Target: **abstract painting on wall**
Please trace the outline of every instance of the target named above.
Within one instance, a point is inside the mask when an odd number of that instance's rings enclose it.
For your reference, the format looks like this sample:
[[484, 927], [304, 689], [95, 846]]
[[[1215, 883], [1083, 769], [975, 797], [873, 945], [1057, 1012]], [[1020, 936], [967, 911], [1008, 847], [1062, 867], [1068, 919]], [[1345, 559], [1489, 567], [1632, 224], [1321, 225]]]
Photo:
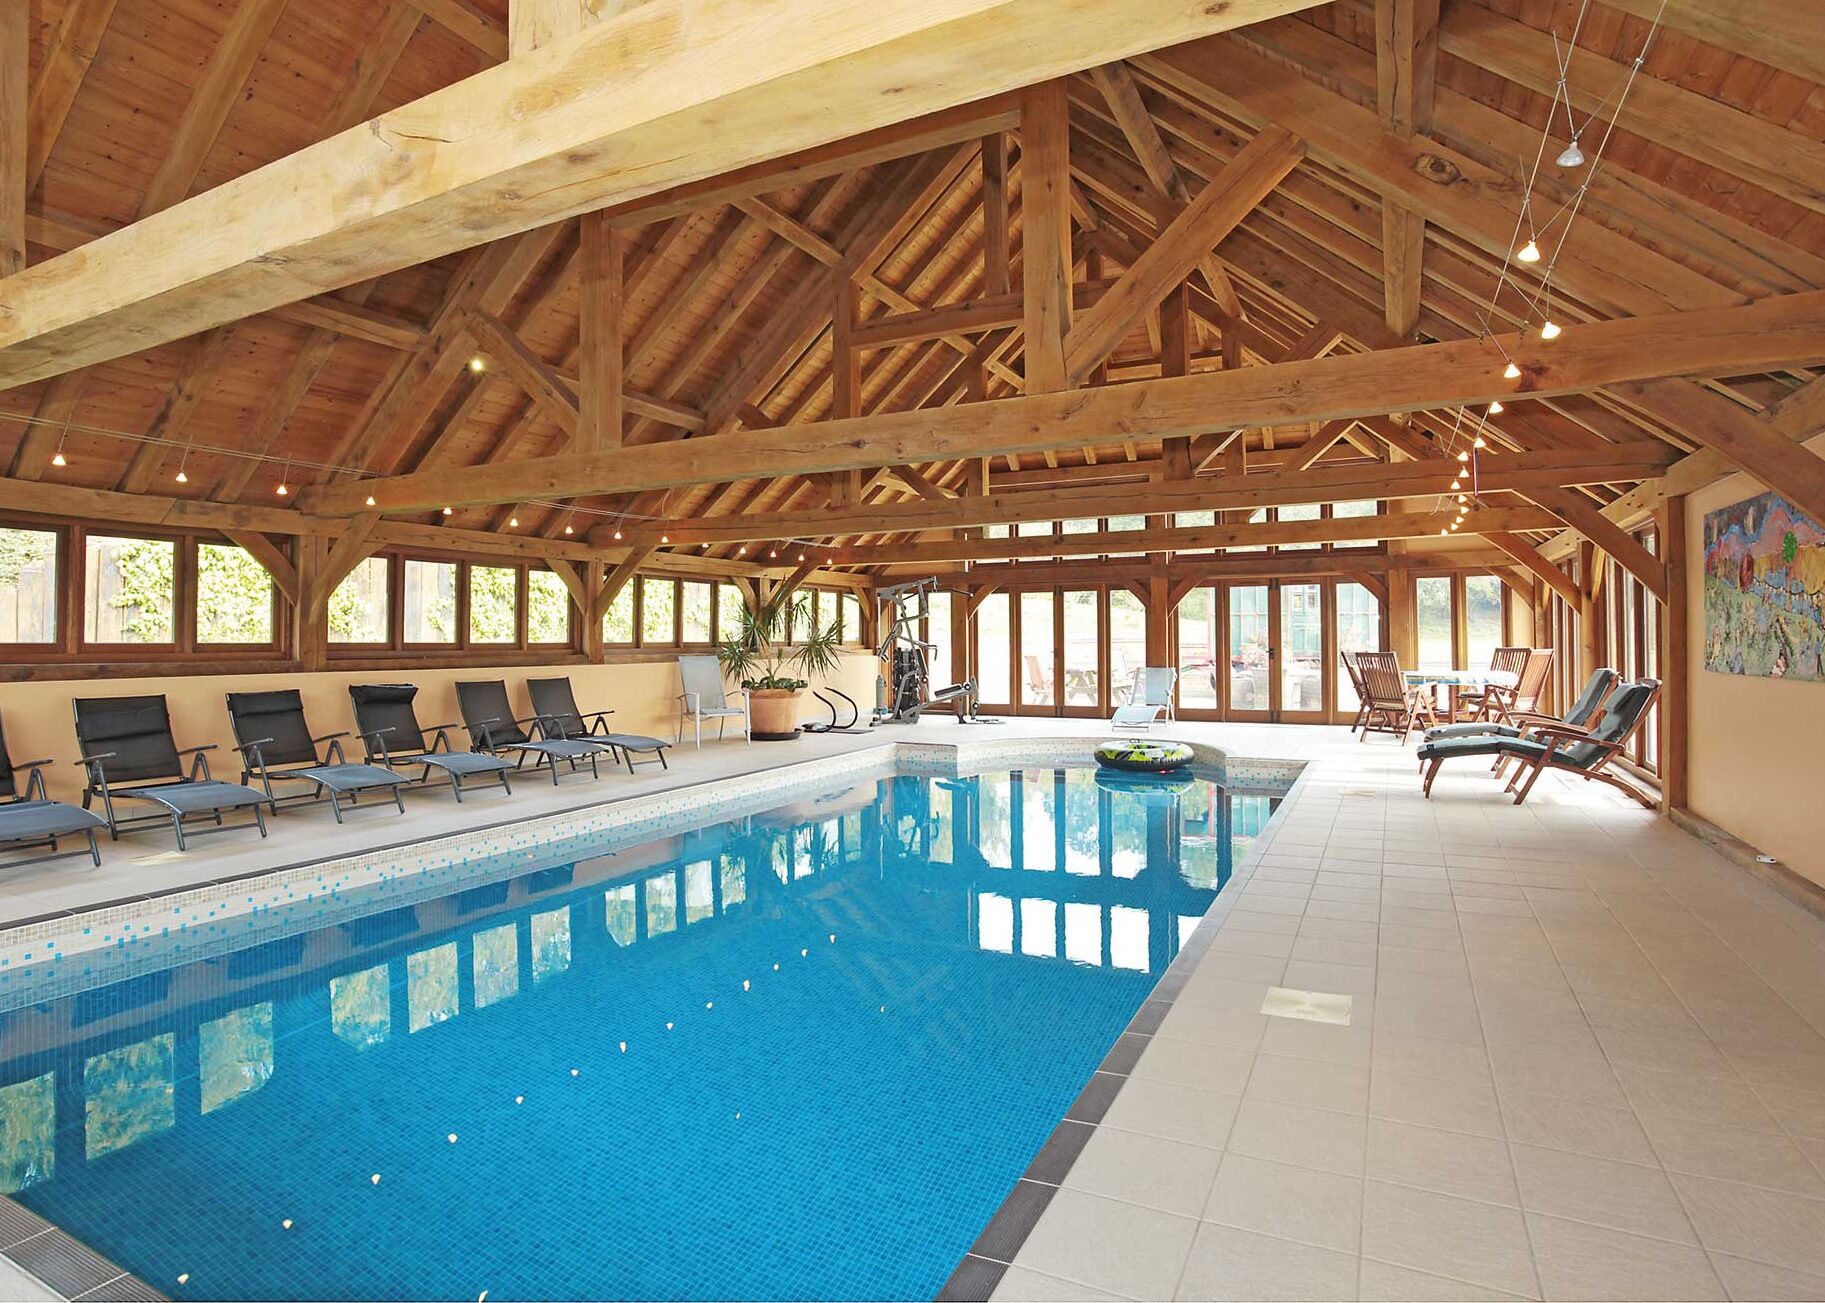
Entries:
[[1705, 668], [1727, 674], [1825, 681], [1825, 530], [1777, 493], [1767, 493], [1707, 514], [1704, 527]]

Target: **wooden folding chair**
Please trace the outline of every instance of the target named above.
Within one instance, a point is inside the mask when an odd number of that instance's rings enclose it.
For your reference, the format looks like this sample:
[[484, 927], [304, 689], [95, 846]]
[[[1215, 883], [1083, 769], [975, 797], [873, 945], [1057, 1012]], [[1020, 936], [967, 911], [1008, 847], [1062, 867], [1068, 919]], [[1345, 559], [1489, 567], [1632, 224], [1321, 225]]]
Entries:
[[1345, 650], [1340, 652], [1340, 657], [1350, 683], [1359, 703], [1350, 728], [1353, 733], [1361, 728], [1366, 717], [1368, 709], [1362, 675], [1356, 659], [1359, 653], [1355, 651]]
[[1362, 679], [1363, 719], [1359, 740], [1365, 740], [1370, 732], [1388, 733], [1399, 737], [1404, 745], [1409, 735], [1422, 719], [1436, 725], [1437, 717], [1430, 699], [1423, 691], [1409, 687], [1397, 658], [1392, 652], [1360, 652], [1356, 654], [1357, 667]]

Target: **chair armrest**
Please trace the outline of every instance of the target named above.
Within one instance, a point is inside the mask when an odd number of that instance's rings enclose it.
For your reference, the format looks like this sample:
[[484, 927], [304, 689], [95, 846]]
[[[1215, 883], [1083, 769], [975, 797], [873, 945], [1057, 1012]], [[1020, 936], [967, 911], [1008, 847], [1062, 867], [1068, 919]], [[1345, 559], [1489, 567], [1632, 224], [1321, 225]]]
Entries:
[[54, 764], [54, 758], [19, 762], [13, 765], [14, 770], [31, 770]]
[[243, 752], [256, 751], [264, 745], [272, 743], [274, 739], [269, 737], [235, 745], [234, 750]]
[[350, 736], [350, 731], [344, 730], [316, 737], [310, 739], [313, 744], [319, 744], [325, 742], [343, 738]]
[[195, 754], [212, 751], [219, 749], [217, 744], [206, 744], [204, 745], [177, 749], [177, 754], [181, 756]]
[[431, 746], [427, 749], [426, 754], [438, 753], [440, 747], [445, 753], [452, 750], [448, 737], [448, 732], [451, 728], [458, 727], [454, 724], [447, 723], [437, 725], [431, 730], [434, 734]]
[[579, 712], [579, 718], [585, 720], [600, 720], [607, 716], [616, 712], [612, 709], [589, 712]]
[[104, 753], [86, 754], [79, 756], [79, 762], [88, 765], [95, 765], [107, 759], [117, 758], [118, 753], [108, 752]]
[[397, 730], [393, 726], [388, 726], [383, 728], [371, 730], [362, 730], [360, 734], [364, 744], [364, 750], [369, 760], [374, 757], [376, 745], [382, 764], [391, 764], [384, 736]]
[[[430, 726], [429, 732], [442, 733], [460, 726], [454, 722], [448, 722]], [[499, 722], [498, 719], [490, 722]]]
[[42, 768], [53, 761], [37, 761], [18, 767], [29, 769], [29, 775], [22, 798], [27, 801], [48, 799]]
[[678, 699], [684, 702], [686, 711], [694, 712], [698, 710], [700, 702], [700, 694], [686, 691], [679, 694]]

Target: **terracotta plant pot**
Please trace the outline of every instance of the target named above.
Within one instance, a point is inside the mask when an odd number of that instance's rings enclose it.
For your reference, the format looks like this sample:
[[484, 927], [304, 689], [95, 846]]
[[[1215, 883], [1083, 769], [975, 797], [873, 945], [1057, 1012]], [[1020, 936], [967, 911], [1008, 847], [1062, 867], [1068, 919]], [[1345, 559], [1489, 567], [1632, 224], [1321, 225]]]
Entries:
[[799, 700], [803, 694], [802, 690], [765, 689], [750, 691], [750, 705], [752, 736], [758, 740], [790, 740], [798, 736], [799, 712]]

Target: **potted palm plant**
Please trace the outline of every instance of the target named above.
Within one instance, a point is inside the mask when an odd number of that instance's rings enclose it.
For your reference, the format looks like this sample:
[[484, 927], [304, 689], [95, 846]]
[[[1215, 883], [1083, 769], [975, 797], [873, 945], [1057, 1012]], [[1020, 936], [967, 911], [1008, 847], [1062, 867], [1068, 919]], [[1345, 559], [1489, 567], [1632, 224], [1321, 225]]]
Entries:
[[[759, 740], [790, 740], [798, 736], [799, 701], [809, 682], [798, 674], [821, 677], [831, 674], [840, 664], [840, 626], [835, 622], [823, 630], [817, 627], [815, 604], [803, 595], [797, 602], [776, 600], [763, 605], [758, 612], [746, 606], [740, 607], [738, 627], [719, 644], [717, 654], [724, 673], [749, 693], [752, 737]], [[797, 642], [785, 641], [790, 618], [798, 631]]]

